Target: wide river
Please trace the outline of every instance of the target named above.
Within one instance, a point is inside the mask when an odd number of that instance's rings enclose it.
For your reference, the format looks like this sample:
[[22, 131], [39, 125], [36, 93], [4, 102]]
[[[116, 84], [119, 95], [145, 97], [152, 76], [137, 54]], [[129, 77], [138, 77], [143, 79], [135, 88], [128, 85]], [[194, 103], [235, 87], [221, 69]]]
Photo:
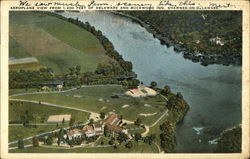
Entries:
[[191, 152], [195, 153], [202, 152], [212, 152], [215, 146], [209, 142], [215, 135], [219, 135], [222, 129], [234, 126], [241, 123], [241, 67], [217, 65], [210, 65], [206, 67], [183, 58], [181, 53], [176, 53], [172, 47], [168, 48], [164, 45], [161, 45], [159, 40], [154, 38], [152, 34], [138, 24], [133, 22], [129, 19], [106, 12], [100, 12], [90, 11], [79, 13], [59, 13], [66, 17], [78, 18], [79, 20], [84, 22], [88, 21], [93, 26], [100, 31], [113, 43], [116, 50], [122, 55], [124, 59], [133, 62], [133, 69], [138, 75], [138, 79], [144, 82], [144, 84], [150, 84], [151, 81], [156, 81], [161, 88], [166, 84], [170, 86], [173, 92], [181, 92], [190, 106], [190, 108], [184, 120], [177, 127], [177, 152], [182, 153], [186, 153]]

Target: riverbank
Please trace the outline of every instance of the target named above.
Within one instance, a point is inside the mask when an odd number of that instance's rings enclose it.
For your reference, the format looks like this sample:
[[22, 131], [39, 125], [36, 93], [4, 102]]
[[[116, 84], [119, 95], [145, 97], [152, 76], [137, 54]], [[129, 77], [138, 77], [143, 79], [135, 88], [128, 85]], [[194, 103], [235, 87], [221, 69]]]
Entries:
[[229, 54], [223, 53], [219, 55], [213, 54], [214, 55], [208, 54], [200, 54], [202, 53], [196, 54], [198, 53], [188, 51], [181, 42], [171, 39], [168, 37], [163, 35], [163, 33], [157, 32], [154, 28], [149, 22], [145, 22], [142, 20], [136, 17], [125, 13], [126, 12], [108, 11], [109, 12], [113, 14], [126, 17], [132, 19], [132, 21], [136, 22], [146, 29], [149, 32], [153, 34], [154, 38], [155, 38], [159, 39], [162, 45], [166, 45], [168, 47], [173, 46], [175, 51], [180, 53], [181, 51], [182, 53], [184, 58], [187, 59], [191, 60], [194, 62], [199, 63], [204, 66], [207, 66], [211, 64], [220, 64], [228, 66], [229, 65], [242, 65], [242, 58], [241, 54]]
[[217, 147], [215, 151], [215, 153], [240, 153], [242, 150], [241, 146], [242, 136], [242, 129], [241, 125], [230, 128], [223, 131], [218, 139], [217, 144], [218, 142]]

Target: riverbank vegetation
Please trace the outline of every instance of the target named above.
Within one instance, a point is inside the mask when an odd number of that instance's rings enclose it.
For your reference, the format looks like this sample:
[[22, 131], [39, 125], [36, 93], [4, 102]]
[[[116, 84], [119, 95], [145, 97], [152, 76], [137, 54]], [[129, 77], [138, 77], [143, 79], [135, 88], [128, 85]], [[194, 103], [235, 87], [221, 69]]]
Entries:
[[161, 89], [157, 88], [161, 95], [165, 96], [167, 98], [166, 105], [167, 109], [169, 110], [169, 114], [167, 118], [168, 119], [163, 120], [158, 126], [159, 126], [159, 130], [155, 133], [159, 135], [159, 139], [158, 142], [160, 142], [161, 147], [165, 153], [169, 153], [174, 152], [177, 144], [176, 137], [175, 138], [176, 125], [183, 120], [189, 108], [189, 106], [185, 100], [184, 99], [181, 93], [179, 92], [176, 94], [172, 93], [170, 87], [166, 84], [163, 89]]
[[142, 21], [144, 27], [154, 34], [154, 36], [161, 40], [161, 42], [174, 47], [176, 51], [184, 51], [184, 57], [191, 59], [195, 62], [201, 62], [201, 64], [206, 65], [214, 63], [223, 64], [227, 65], [232, 64], [241, 65], [242, 49], [242, 12], [238, 11], [122, 11], [122, 14], [127, 14], [139, 19], [139, 22]]
[[238, 127], [232, 128], [233, 129], [223, 131], [223, 132], [219, 138], [217, 142], [217, 147], [215, 151], [217, 153], [241, 153], [242, 130], [241, 126], [236, 126]]

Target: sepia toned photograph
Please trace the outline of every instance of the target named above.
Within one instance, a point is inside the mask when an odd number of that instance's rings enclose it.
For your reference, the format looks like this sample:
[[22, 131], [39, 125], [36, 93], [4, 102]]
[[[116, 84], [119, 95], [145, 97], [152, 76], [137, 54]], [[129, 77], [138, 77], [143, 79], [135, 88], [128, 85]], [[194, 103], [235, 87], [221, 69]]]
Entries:
[[241, 152], [241, 69], [242, 47], [242, 11], [129, 11], [113, 12], [96, 11], [74, 12], [61, 11], [55, 12], [21, 11], [10, 11], [9, 33], [9, 152], [83, 152], [134, 153], [203, 152]]
[[[7, 153], [12, 155], [19, 154], [24, 154], [28, 156], [34, 154], [77, 154], [153, 154], [157, 155], [180, 154], [240, 154], [250, 152], [245, 150], [249, 137], [243, 133], [250, 130], [244, 126], [250, 122], [243, 119], [249, 115], [244, 115], [245, 110], [249, 110], [249, 103], [244, 103], [247, 93], [243, 75], [246, 75], [246, 53], [243, 46], [244, 17], [245, 13], [241, 10], [153, 10], [149, 9], [135, 10], [118, 10], [101, 8], [101, 10], [54, 9], [44, 10], [26, 10], [22, 8], [14, 9], [8, 11], [7, 53], [8, 59], [5, 71], [8, 75], [6, 96], [5, 115], [6, 126], [4, 136], [7, 141]], [[29, 1], [23, 2], [19, 4], [30, 8]], [[163, 5], [174, 5], [165, 1]], [[3, 89], [1, 79], [1, 94]], [[99, 7], [105, 5], [100, 3]], [[92, 1], [89, 5], [94, 5]]]

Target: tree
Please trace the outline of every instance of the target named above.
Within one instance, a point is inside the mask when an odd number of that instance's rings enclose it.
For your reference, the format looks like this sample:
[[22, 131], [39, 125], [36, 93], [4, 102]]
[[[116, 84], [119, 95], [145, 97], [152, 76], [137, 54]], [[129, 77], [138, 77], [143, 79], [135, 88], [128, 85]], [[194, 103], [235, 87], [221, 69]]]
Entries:
[[175, 129], [172, 123], [171, 123], [167, 121], [165, 122], [164, 123], [160, 125], [160, 130], [166, 132], [170, 134], [174, 133]]
[[157, 82], [153, 81], [150, 83], [150, 86], [151, 88], [155, 88], [157, 86]]
[[109, 137], [111, 133], [110, 132], [110, 131], [105, 124], [104, 129], [104, 136]]
[[29, 114], [29, 112], [27, 109], [24, 114], [25, 115], [21, 115], [21, 118], [23, 122], [23, 126], [26, 126], [24, 127], [29, 126], [29, 121], [33, 119], [33, 116]]
[[114, 138], [111, 138], [111, 140], [109, 142], [110, 145], [113, 145], [114, 143]]
[[140, 126], [142, 123], [142, 119], [141, 118], [137, 118], [134, 122], [135, 125]]
[[38, 147], [39, 145], [39, 141], [37, 137], [35, 135], [32, 139], [33, 148], [34, 147]]
[[70, 118], [69, 126], [73, 126], [75, 122], [75, 119], [74, 118]]
[[120, 119], [122, 122], [123, 118], [123, 115], [120, 115]]
[[152, 135], [147, 136], [147, 143], [151, 145], [156, 138], [156, 135], [154, 134], [150, 134]]
[[174, 151], [176, 144], [175, 138], [174, 134], [171, 134], [164, 132], [160, 134], [161, 146], [163, 148], [164, 152], [174, 152]]
[[73, 75], [74, 75], [76, 71], [75, 72], [75, 67], [71, 67], [72, 68], [69, 68], [70, 73], [68, 74]]
[[164, 89], [160, 92], [162, 93], [160, 94], [167, 95], [171, 93], [171, 91], [170, 87], [166, 85], [165, 87], [164, 85]]
[[21, 139], [19, 140], [18, 141], [18, 148], [20, 149], [24, 148], [24, 143], [22, 139]]
[[64, 126], [65, 122], [65, 119], [63, 118], [62, 123]]
[[127, 149], [128, 147], [130, 150], [133, 146], [133, 143], [130, 141], [125, 145]]
[[180, 99], [183, 99], [183, 97], [181, 93], [179, 92], [178, 91], [176, 97]]
[[81, 67], [81, 66], [77, 65], [76, 68], [76, 72], [75, 72], [78, 77], [80, 75]]
[[121, 145], [122, 142], [126, 142], [128, 138], [128, 136], [124, 133], [121, 132], [121, 134], [120, 132], [117, 138], [118, 141]]
[[142, 137], [140, 133], [136, 133], [135, 135], [135, 139], [138, 143], [139, 139], [140, 141]]
[[51, 133], [47, 138], [45, 142], [47, 145], [52, 145], [53, 141], [53, 137], [52, 139]]
[[104, 112], [100, 112], [100, 118], [103, 119], [105, 118], [105, 113]]
[[94, 121], [91, 117], [91, 119], [89, 121], [88, 125], [93, 125]]
[[58, 137], [57, 144], [59, 147], [60, 145], [60, 137]]

